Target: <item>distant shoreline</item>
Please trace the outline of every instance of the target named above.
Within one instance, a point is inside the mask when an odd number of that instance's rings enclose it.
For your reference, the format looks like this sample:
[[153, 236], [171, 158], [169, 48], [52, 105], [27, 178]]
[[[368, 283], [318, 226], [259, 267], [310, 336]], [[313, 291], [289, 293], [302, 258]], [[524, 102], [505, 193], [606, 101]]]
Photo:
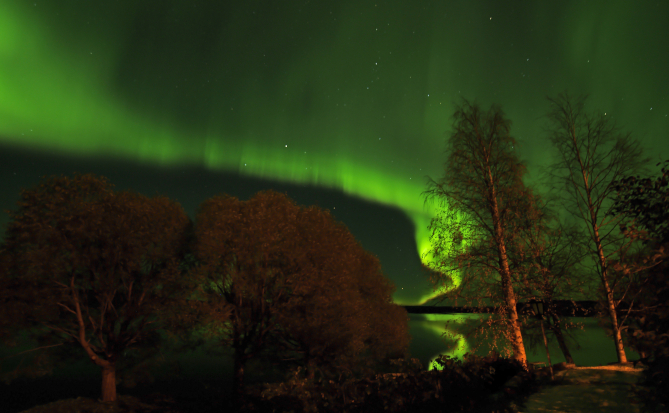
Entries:
[[[402, 306], [410, 314], [469, 314], [474, 313], [483, 314], [495, 312], [496, 307], [466, 307], [460, 306], [456, 307], [452, 306], [427, 306], [423, 305], [411, 306], [406, 305]], [[552, 301], [556, 306], [557, 315], [561, 317], [592, 317], [596, 316], [596, 309], [597, 301], [583, 301], [561, 300]], [[532, 315], [533, 312], [529, 303], [517, 303], [517, 310], [520, 315]], [[622, 310], [627, 310], [627, 306], [622, 302], [619, 308]]]

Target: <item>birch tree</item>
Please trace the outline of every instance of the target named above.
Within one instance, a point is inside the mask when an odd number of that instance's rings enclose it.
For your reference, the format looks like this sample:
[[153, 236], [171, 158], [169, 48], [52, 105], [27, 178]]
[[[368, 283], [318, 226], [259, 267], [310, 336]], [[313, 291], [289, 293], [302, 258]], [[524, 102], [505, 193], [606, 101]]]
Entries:
[[622, 133], [607, 114], [591, 115], [584, 110], [586, 97], [573, 99], [565, 93], [555, 98], [549, 98], [551, 108], [548, 114], [549, 125], [549, 138], [556, 150], [556, 161], [551, 166], [550, 173], [559, 190], [563, 190], [566, 210], [583, 223], [588, 232], [588, 251], [595, 266], [603, 302], [609, 317], [617, 358], [620, 363], [627, 362], [616, 311], [618, 303], [614, 294], [617, 282], [621, 282], [610, 269], [610, 262], [629, 248], [630, 240], [625, 238], [618, 228], [620, 215], [610, 216], [611, 198], [615, 192], [615, 182], [627, 176], [637, 173], [648, 160], [643, 158], [640, 144], [629, 135]]
[[[424, 193], [426, 201], [438, 200], [442, 211], [431, 222], [432, 282], [436, 289], [451, 288], [459, 282], [460, 287], [449, 295], [456, 298], [465, 296], [468, 301], [491, 299], [501, 304], [500, 311], [505, 327], [504, 332], [512, 347], [513, 357], [527, 368], [526, 356], [517, 309], [517, 297], [513, 287], [513, 282], [507, 249], [515, 236], [513, 225], [519, 215], [526, 213], [528, 192], [522, 181], [526, 169], [517, 156], [515, 150], [516, 141], [510, 134], [511, 123], [499, 107], [493, 106], [486, 112], [465, 100], [456, 109], [453, 119], [453, 130], [447, 140], [447, 159], [444, 165], [444, 176], [438, 181], [428, 179], [428, 188]], [[469, 288], [471, 295], [464, 293]]]
[[[583, 324], [566, 321], [558, 314], [555, 300], [573, 300], [574, 295], [578, 293], [583, 294], [587, 279], [579, 269], [583, 258], [582, 233], [576, 226], [566, 227], [560, 221], [558, 216], [538, 197], [533, 197], [534, 207], [528, 208], [527, 213], [519, 217], [519, 223], [516, 227], [520, 237], [511, 245], [510, 260], [513, 266], [514, 285], [520, 299], [526, 302], [532, 299], [541, 300], [544, 304], [545, 321], [549, 331], [553, 333], [567, 362], [574, 363], [566, 338], [570, 339], [578, 348], [578, 343], [571, 330], [578, 328], [583, 331]], [[527, 318], [523, 334], [532, 347], [543, 342], [543, 338], [539, 331], [538, 321], [533, 316]]]

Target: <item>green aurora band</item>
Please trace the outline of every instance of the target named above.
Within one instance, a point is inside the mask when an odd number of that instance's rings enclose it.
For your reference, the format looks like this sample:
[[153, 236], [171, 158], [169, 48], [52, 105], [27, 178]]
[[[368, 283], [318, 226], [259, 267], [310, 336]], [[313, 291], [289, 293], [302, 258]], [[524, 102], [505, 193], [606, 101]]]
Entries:
[[[197, 134], [132, 110], [115, 96], [109, 85], [114, 61], [120, 52], [108, 47], [101, 58], [92, 59], [96, 52], [78, 55], [58, 41], [58, 33], [51, 32], [32, 16], [4, 2], [0, 7], [0, 63], [0, 96], [0, 122], [5, 143], [83, 157], [108, 156], [162, 166], [203, 165], [212, 170], [235, 172], [245, 175], [301, 184], [313, 184], [342, 190], [347, 194], [400, 208], [411, 218], [415, 226], [415, 237], [419, 255], [424, 258], [430, 247], [427, 227], [433, 214], [432, 206], [423, 204], [421, 193], [425, 185], [420, 175], [410, 179], [376, 165], [356, 159], [350, 151], [339, 151], [338, 156], [332, 156], [330, 151], [312, 147], [307, 150], [295, 149], [290, 144], [277, 145], [275, 140], [255, 139], [250, 136], [229, 139], [213, 128], [201, 138], [192, 138]], [[336, 137], [346, 131], [335, 131], [330, 140], [345, 141]], [[420, 302], [426, 302], [436, 294], [426, 294]], [[301, 134], [306, 135], [313, 132], [306, 130]]]

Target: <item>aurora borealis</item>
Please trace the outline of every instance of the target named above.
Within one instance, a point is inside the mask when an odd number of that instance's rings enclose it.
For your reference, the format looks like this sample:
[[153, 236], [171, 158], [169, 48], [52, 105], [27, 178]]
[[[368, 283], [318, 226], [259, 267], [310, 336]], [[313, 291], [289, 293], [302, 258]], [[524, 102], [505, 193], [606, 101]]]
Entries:
[[387, 275], [397, 284], [396, 303], [417, 305], [433, 294], [420, 268], [419, 257], [427, 248], [427, 227], [433, 212], [423, 204], [426, 176], [441, 178], [445, 132], [449, 131], [454, 104], [461, 96], [487, 106], [499, 103], [513, 123], [511, 132], [519, 141], [518, 151], [529, 167], [528, 183], [535, 183], [550, 160], [550, 147], [543, 128], [548, 95], [589, 93], [588, 108], [606, 113], [641, 141], [654, 164], [669, 157], [669, 26], [668, 1], [565, 1], [561, 2], [419, 1], [245, 1], [241, 2], [139, 0], [107, 2], [6, 0], [0, 3], [0, 158], [2, 209], [14, 209], [19, 189], [37, 184], [41, 175], [93, 172], [107, 176], [119, 189], [133, 189], [153, 196], [155, 190], [179, 200], [192, 218], [199, 203], [221, 191], [245, 199], [261, 188], [285, 191], [300, 203], [318, 203], [344, 222], [367, 249], [378, 255]]

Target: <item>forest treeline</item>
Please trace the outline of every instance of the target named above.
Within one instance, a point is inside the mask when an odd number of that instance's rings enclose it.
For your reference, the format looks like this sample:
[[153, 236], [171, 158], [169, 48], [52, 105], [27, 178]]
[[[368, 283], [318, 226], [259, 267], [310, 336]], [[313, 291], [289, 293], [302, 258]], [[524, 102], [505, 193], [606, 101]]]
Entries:
[[[178, 203], [161, 196], [150, 198], [129, 191], [115, 192], [105, 178], [78, 174], [73, 177], [46, 177], [38, 187], [22, 191], [18, 211], [13, 211], [0, 252], [0, 336], [6, 346], [15, 346], [17, 334], [27, 330], [39, 346], [22, 357], [32, 356], [32, 364], [5, 374], [5, 382], [22, 375], [37, 377], [85, 356], [102, 369], [101, 401], [115, 402], [118, 371], [128, 380], [145, 375], [160, 349], [171, 347], [178, 352], [208, 343], [233, 352], [233, 404], [237, 406], [244, 391], [244, 370], [251, 358], [279, 366], [290, 376], [297, 371], [306, 377], [369, 373], [390, 360], [407, 357], [409, 341], [407, 312], [392, 301], [394, 286], [382, 273], [379, 259], [363, 249], [344, 225], [335, 221], [328, 211], [317, 207], [300, 207], [285, 195], [271, 191], [260, 192], [246, 202], [224, 194], [202, 202], [193, 223]], [[172, 341], [162, 340], [158, 330], [166, 332]]]
[[[571, 300], [553, 300], [551, 310], [556, 316], [563, 317], [597, 317], [599, 301], [591, 300], [581, 300], [577, 301]], [[462, 314], [466, 313], [489, 314], [497, 313], [498, 306], [475, 307], [467, 306], [456, 307], [450, 306], [429, 306], [425, 305], [415, 306], [410, 306], [406, 305], [402, 307], [410, 314]], [[519, 315], [534, 316], [534, 310], [530, 302], [518, 302], [516, 307]], [[626, 302], [619, 305], [621, 311], [627, 311], [629, 306]]]

